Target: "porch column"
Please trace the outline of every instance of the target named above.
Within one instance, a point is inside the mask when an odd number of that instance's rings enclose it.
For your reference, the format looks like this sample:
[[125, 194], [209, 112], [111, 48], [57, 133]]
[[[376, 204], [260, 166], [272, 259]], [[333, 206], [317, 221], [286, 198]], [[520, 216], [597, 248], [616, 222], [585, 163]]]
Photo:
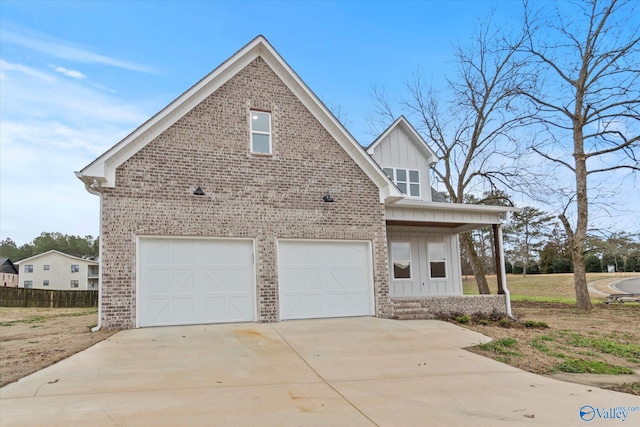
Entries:
[[504, 262], [502, 243], [498, 236], [501, 232], [501, 228], [500, 224], [492, 224], [493, 232], [493, 237], [495, 260], [495, 269], [496, 273], [498, 294], [504, 294], [504, 284], [503, 280]]

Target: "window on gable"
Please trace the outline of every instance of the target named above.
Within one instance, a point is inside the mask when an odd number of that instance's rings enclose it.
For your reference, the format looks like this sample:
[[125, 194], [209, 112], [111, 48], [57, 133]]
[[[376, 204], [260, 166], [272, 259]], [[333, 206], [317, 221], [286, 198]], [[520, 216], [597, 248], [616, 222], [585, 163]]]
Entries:
[[272, 150], [271, 131], [271, 114], [267, 112], [251, 111], [251, 152], [258, 153], [270, 154]]
[[411, 279], [411, 250], [409, 242], [391, 242], [391, 250], [393, 270], [393, 279]]
[[72, 273], [76, 273], [79, 272], [79, 265], [71, 265], [71, 271]]
[[382, 169], [392, 180], [403, 194], [413, 197], [420, 197], [420, 174], [418, 170], [413, 170], [398, 168], [390, 168], [386, 167]]

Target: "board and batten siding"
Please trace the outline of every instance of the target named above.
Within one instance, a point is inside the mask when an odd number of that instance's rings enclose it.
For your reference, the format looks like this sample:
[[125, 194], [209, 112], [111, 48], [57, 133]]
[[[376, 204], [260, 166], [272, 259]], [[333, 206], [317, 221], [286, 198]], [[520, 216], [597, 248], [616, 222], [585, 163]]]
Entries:
[[[415, 227], [388, 227], [387, 233], [388, 239], [388, 247], [391, 248], [391, 242], [409, 242], [411, 247], [411, 279], [393, 279], [392, 251], [389, 249], [389, 288], [391, 297], [421, 297], [441, 295], [463, 295], [459, 252], [458, 236], [427, 229], [419, 229]], [[434, 279], [429, 277], [429, 259], [428, 246], [432, 243], [441, 243], [445, 244], [446, 262], [446, 277]]]
[[371, 156], [377, 163], [383, 167], [388, 167], [418, 170], [420, 174], [420, 200], [431, 201], [429, 166], [428, 162], [424, 155], [409, 138], [402, 128], [396, 127], [390, 131], [388, 135], [376, 145]]

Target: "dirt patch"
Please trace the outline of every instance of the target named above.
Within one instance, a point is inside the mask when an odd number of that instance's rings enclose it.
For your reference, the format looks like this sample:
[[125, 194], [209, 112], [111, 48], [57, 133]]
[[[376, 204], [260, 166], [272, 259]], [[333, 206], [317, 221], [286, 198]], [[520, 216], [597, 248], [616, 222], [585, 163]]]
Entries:
[[91, 346], [115, 333], [115, 331], [105, 331], [91, 332], [90, 329], [98, 323], [97, 309], [54, 309], [32, 308], [10, 308], [0, 307], [0, 370], [0, 386], [8, 384], [57, 362]]
[[[484, 325], [471, 322], [464, 326], [492, 337], [496, 343], [505, 345], [473, 347], [468, 350], [528, 371], [574, 382], [614, 389], [640, 395], [638, 384], [640, 380], [640, 304], [611, 305], [597, 304], [591, 312], [580, 310], [569, 304], [532, 302], [513, 302], [513, 314], [520, 321], [510, 327], [506, 322]], [[548, 328], [526, 327], [525, 320], [533, 321], [528, 324], [546, 324]], [[612, 372], [608, 375], [602, 375], [600, 371]], [[617, 372], [628, 372], [624, 374], [614, 374]]]

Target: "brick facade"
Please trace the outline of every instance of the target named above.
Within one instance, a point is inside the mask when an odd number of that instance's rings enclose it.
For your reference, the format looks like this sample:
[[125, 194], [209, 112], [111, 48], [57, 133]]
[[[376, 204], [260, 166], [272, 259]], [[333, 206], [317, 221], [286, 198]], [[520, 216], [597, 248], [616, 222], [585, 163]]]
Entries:
[[[271, 322], [279, 319], [278, 300], [277, 238], [368, 240], [372, 242], [376, 315], [382, 317], [392, 316], [388, 292], [388, 273], [384, 206], [380, 202], [378, 188], [259, 56], [192, 110], [116, 169], [116, 188], [102, 188], [102, 326], [110, 329], [135, 327], [136, 311], [136, 241], [138, 236], [234, 237], [255, 239], [258, 321]], [[252, 108], [272, 112], [273, 155], [251, 155], [249, 140], [249, 113]], [[325, 203], [321, 198], [329, 190], [334, 198], [334, 203]], [[192, 193], [200, 185], [206, 196], [197, 196]]]

